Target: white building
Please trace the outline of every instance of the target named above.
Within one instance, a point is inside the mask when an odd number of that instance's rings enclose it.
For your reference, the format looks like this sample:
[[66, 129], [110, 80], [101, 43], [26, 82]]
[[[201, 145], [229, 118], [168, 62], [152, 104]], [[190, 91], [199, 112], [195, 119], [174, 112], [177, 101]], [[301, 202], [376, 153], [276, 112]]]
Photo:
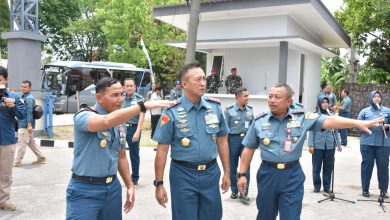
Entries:
[[[224, 80], [232, 67], [237, 67], [237, 74], [241, 76], [244, 86], [249, 90], [251, 97], [250, 103], [254, 106], [257, 112], [267, 111], [267, 93], [271, 86], [279, 82], [285, 82], [293, 85], [295, 92], [294, 99], [303, 103], [307, 110], [312, 110], [316, 104], [316, 95], [320, 89], [320, 56], [335, 56], [328, 48], [350, 48], [350, 38], [320, 0], [212, 0], [207, 3], [202, 3], [200, 9], [200, 20], [198, 32], [197, 50], [207, 53], [207, 66], [206, 75], [210, 74], [212, 68], [217, 68]], [[189, 20], [190, 6], [182, 5], [174, 5], [165, 7], [155, 8], [153, 12], [155, 18], [179, 28], [187, 32]], [[219, 94], [206, 94], [220, 99], [223, 106], [234, 103], [234, 95], [225, 94], [227, 89], [224, 87], [219, 89]], [[176, 41], [166, 43], [177, 47], [186, 48], [186, 41]]]

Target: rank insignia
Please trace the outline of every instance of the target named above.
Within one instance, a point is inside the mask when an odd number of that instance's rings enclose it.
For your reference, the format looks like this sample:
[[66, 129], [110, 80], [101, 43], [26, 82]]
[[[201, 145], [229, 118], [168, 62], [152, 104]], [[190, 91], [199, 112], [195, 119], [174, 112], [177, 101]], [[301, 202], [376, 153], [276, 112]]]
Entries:
[[217, 128], [219, 126], [215, 124], [212, 124], [208, 126], [211, 128]]
[[99, 145], [100, 145], [101, 148], [105, 148], [107, 145], [107, 140], [101, 140]]
[[108, 135], [108, 132], [104, 131], [103, 133], [102, 131], [102, 135], [105, 137], [109, 136]]
[[169, 120], [170, 122], [170, 117], [168, 115], [164, 114], [161, 116], [161, 121], [160, 126], [162, 126], [168, 122]]
[[185, 138], [182, 138], [181, 142], [184, 147], [188, 147], [190, 143], [190, 138], [189, 140], [186, 136]]
[[267, 146], [270, 144], [270, 139], [268, 138], [264, 138], [263, 140], [263, 144]]
[[185, 119], [183, 119], [179, 120], [180, 124], [181, 122], [182, 124], [187, 122], [189, 120]]
[[178, 107], [178, 109], [176, 110], [180, 111], [184, 111], [184, 108], [182, 107]]
[[185, 133], [186, 133], [190, 131], [188, 128], [184, 128], [180, 130], [180, 132]]

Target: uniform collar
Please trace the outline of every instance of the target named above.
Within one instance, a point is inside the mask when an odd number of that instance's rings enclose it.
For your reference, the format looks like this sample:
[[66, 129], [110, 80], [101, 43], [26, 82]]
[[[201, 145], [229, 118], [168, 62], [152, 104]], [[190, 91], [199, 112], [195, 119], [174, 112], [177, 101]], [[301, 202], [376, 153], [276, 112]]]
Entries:
[[241, 109], [239, 105], [236, 103], [235, 104], [235, 111], [240, 110], [238, 109], [245, 111], [247, 107], [247, 105], [243, 105], [245, 106]]
[[94, 104], [94, 109], [96, 109], [100, 115], [107, 115], [108, 114], [97, 101], [95, 105]]
[[272, 117], [277, 120], [283, 120], [287, 118], [288, 119], [293, 118], [293, 115], [291, 109], [289, 108], [287, 113], [283, 118], [279, 118], [274, 115], [270, 110], [269, 113], [267, 117], [268, 117], [268, 119]]
[[181, 97], [181, 102], [184, 107], [186, 111], [190, 111], [193, 107], [198, 106], [198, 110], [202, 107], [209, 109], [211, 108], [209, 104], [207, 102], [203, 96], [200, 99], [199, 103], [195, 104], [193, 104], [185, 95]]
[[25, 97], [29, 95], [30, 93], [31, 92], [26, 92], [25, 94], [24, 92], [22, 96]]

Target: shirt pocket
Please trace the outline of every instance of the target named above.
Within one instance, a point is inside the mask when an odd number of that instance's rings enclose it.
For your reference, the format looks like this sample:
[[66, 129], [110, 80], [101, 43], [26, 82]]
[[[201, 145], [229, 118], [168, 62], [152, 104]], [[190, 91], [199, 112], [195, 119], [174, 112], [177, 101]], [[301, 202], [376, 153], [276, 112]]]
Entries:
[[188, 123], [188, 122], [184, 123], [175, 123], [175, 133], [178, 138], [190, 137], [193, 136], [193, 132], [190, 127]]
[[269, 148], [270, 144], [271, 146], [272, 141], [275, 141], [275, 132], [274, 132], [271, 130], [261, 130], [258, 137], [259, 146], [263, 148]]
[[99, 146], [102, 148], [111, 147], [111, 146], [113, 143], [113, 138], [111, 133], [107, 130], [101, 130], [103, 131], [98, 131], [97, 133], [99, 140]]

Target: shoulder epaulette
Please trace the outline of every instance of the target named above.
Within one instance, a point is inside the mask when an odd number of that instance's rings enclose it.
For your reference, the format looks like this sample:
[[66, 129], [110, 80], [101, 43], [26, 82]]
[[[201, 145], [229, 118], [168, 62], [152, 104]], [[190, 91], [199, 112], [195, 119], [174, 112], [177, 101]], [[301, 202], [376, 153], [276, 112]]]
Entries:
[[169, 109], [170, 109], [176, 106], [181, 103], [181, 98], [180, 98], [176, 100], [175, 103], [168, 107], [166, 108]]
[[296, 102], [295, 104], [303, 108], [304, 108], [304, 105], [301, 103]]
[[254, 120], [256, 120], [265, 116], [266, 115], [268, 114], [265, 112], [263, 112], [255, 116]]
[[236, 105], [232, 104], [228, 106], [227, 105], [227, 109], [228, 109], [232, 108]]
[[247, 105], [247, 107], [253, 109], [253, 107], [249, 105]]
[[87, 106], [83, 108], [81, 108], [81, 110], [79, 112], [75, 113], [74, 117], [78, 114], [82, 112], [87, 111], [93, 112], [97, 114], [99, 114], [97, 110], [94, 108]]
[[220, 104], [220, 100], [218, 99], [217, 99], [210, 97], [205, 97], [205, 100], [213, 102]]
[[304, 109], [300, 109], [302, 110], [296, 111], [291, 112], [291, 114], [304, 114], [305, 113]]

